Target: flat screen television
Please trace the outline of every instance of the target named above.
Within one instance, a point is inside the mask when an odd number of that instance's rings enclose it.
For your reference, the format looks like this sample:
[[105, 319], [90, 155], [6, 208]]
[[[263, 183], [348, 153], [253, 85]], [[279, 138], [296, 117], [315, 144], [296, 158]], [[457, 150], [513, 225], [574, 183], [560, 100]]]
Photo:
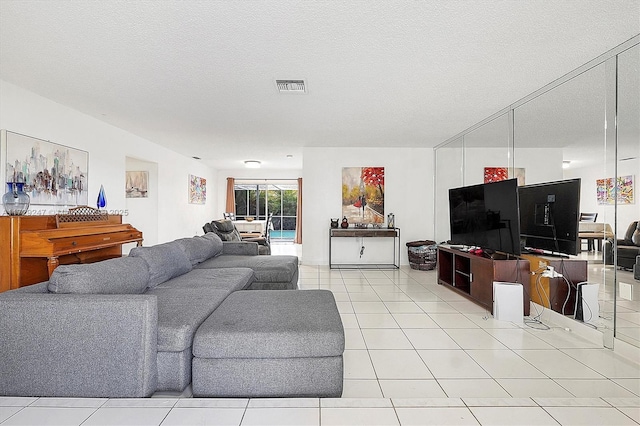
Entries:
[[542, 250], [561, 255], [577, 255], [579, 245], [578, 232], [581, 180], [578, 178], [574, 179], [527, 185], [519, 188], [521, 244], [523, 248]]
[[451, 243], [478, 247], [511, 254], [520, 254], [519, 205], [517, 179], [511, 179], [502, 181], [449, 189], [449, 202]]

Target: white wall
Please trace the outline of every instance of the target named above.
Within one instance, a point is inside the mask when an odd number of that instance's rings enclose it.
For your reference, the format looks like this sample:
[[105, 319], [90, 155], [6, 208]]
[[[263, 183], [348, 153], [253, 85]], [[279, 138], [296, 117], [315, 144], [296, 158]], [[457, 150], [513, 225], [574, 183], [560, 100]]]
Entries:
[[[343, 167], [361, 167], [366, 166], [385, 167], [385, 214], [394, 212], [396, 219], [396, 226], [401, 228], [401, 264], [408, 264], [405, 242], [417, 240], [433, 239], [433, 150], [429, 148], [305, 148], [303, 152], [303, 263], [325, 265], [329, 263], [329, 244], [328, 235], [331, 218], [341, 217], [341, 183]], [[338, 258], [342, 263], [354, 257], [358, 262], [372, 262], [382, 258], [389, 259], [390, 242], [380, 239], [376, 242], [367, 240], [365, 253], [362, 259], [358, 258], [360, 243], [355, 237], [334, 242], [334, 248], [341, 251], [334, 258], [334, 263]], [[342, 244], [338, 249], [335, 244]]]
[[[136, 228], [143, 233], [145, 245], [154, 245], [158, 243], [159, 224], [157, 215], [151, 215], [147, 212], [158, 210], [159, 195], [158, 178], [158, 164], [156, 163], [127, 157], [125, 161], [125, 171], [147, 171], [149, 179], [147, 197], [143, 198], [125, 198], [125, 205], [127, 213], [127, 222], [136, 224]], [[126, 245], [122, 249], [128, 253], [132, 246]]]
[[[202, 233], [201, 227], [208, 217], [207, 208], [217, 203], [215, 185], [208, 186], [207, 205], [188, 205], [188, 174], [200, 175], [212, 183], [216, 172], [198, 161], [178, 154], [144, 139], [82, 113], [47, 99], [0, 79], [0, 128], [80, 149], [89, 152], [89, 174], [88, 178], [89, 204], [96, 200], [100, 185], [104, 185], [108, 203], [106, 210], [125, 210], [127, 205], [124, 192], [125, 182], [126, 156], [158, 164], [158, 210], [150, 209], [135, 222], [156, 217], [159, 225], [156, 241], [148, 241], [145, 235], [145, 244], [170, 241], [176, 238]], [[1, 175], [4, 175], [5, 160], [3, 151], [0, 155]], [[142, 224], [133, 222], [133, 227]], [[122, 221], [129, 222], [125, 216]]]
[[[553, 181], [563, 179], [562, 158], [562, 148], [547, 148], [543, 149], [533, 148], [516, 148], [514, 154], [514, 168], [525, 168], [525, 184], [529, 184]], [[505, 155], [507, 148], [465, 148], [464, 177], [464, 186], [484, 183], [484, 167], [508, 167], [508, 157]]]

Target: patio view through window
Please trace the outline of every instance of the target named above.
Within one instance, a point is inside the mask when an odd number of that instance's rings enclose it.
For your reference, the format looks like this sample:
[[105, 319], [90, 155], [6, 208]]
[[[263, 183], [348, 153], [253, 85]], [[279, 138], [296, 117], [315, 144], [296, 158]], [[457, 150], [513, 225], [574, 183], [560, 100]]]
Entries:
[[236, 216], [239, 220], [248, 217], [253, 217], [258, 220], [266, 220], [271, 212], [273, 213], [272, 222], [269, 230], [272, 241], [293, 241], [295, 236], [297, 207], [298, 183], [271, 183], [267, 182], [260, 183], [238, 183], [234, 184]]

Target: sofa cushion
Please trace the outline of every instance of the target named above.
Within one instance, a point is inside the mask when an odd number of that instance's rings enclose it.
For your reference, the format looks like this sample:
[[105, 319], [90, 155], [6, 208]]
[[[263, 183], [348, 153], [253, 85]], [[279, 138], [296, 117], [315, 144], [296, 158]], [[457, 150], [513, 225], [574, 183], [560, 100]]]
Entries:
[[181, 246], [187, 255], [192, 265], [192, 266], [202, 262], [203, 261], [216, 256], [222, 253], [223, 245], [222, 241], [219, 236], [212, 232], [203, 235], [190, 238], [185, 238], [176, 240]]
[[242, 291], [231, 294], [222, 303], [204, 322], [197, 331], [193, 344], [193, 355], [200, 358], [293, 358], [342, 356], [345, 346], [344, 330], [333, 294], [327, 290], [265, 290], [263, 291]]
[[256, 282], [289, 282], [293, 280], [298, 270], [298, 260], [296, 256], [254, 256], [232, 255], [222, 255], [205, 261], [198, 265], [197, 268], [235, 268], [242, 267], [251, 268], [254, 272]]
[[142, 294], [149, 283], [149, 273], [147, 265], [143, 259], [130, 257], [122, 257], [94, 263], [84, 264], [60, 265], [53, 271], [48, 284], [48, 291], [54, 293], [97, 294]]
[[157, 286], [146, 293], [157, 297], [158, 311], [158, 351], [165, 352], [179, 352], [191, 347], [194, 334], [200, 325], [219, 305], [232, 292], [245, 288], [252, 283], [253, 273], [250, 269], [237, 268], [221, 270], [194, 270], [186, 274], [176, 277]]
[[149, 280], [148, 287], [152, 288], [172, 278], [188, 272], [192, 269], [191, 263], [185, 252], [177, 241], [171, 242], [148, 247], [136, 247], [130, 251], [129, 256], [134, 257], [142, 258], [147, 264], [149, 272]]
[[624, 235], [624, 238], [622, 242], [623, 245], [633, 245], [633, 240], [632, 242], [633, 235], [636, 230], [638, 226], [638, 222], [634, 220], [628, 227]]
[[631, 240], [636, 246], [640, 246], [640, 221], [636, 222], [637, 226], [632, 235]]
[[182, 291], [214, 288], [231, 292], [241, 290], [246, 288], [253, 282], [254, 274], [252, 270], [248, 268], [222, 268], [218, 269], [194, 269], [188, 273], [171, 279], [157, 286], [156, 289], [167, 288], [171, 288], [178, 289]]

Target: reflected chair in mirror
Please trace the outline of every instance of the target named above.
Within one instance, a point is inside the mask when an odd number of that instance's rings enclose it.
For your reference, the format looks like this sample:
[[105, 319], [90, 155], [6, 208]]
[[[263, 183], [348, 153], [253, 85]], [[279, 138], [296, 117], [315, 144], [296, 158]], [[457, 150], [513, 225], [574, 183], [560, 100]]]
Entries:
[[[582, 251], [582, 243], [587, 241], [587, 251], [594, 251], [594, 242], [593, 238], [588, 238], [591, 236], [589, 235], [586, 236], [581, 235], [578, 236], [581, 238], [579, 247], [579, 251]], [[580, 213], [579, 222], [596, 222], [597, 217], [598, 213]], [[579, 233], [582, 234], [586, 231], [581, 228], [579, 229]], [[592, 232], [592, 230], [588, 230]]]
[[597, 217], [598, 213], [580, 213], [580, 218], [578, 219], [582, 222], [596, 222]]
[[[633, 221], [628, 227], [623, 239], [616, 239], [617, 255], [616, 257], [617, 267], [623, 269], [631, 271], [637, 262], [637, 257], [640, 256], [640, 221]], [[604, 250], [605, 258], [605, 264], [610, 265], [614, 264], [613, 239], [606, 241]]]

